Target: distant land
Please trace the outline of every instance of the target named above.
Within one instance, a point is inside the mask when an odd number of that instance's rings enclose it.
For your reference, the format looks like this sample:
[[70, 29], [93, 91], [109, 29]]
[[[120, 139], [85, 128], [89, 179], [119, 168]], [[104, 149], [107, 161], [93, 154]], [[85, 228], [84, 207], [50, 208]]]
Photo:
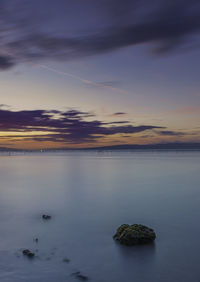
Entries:
[[82, 151], [91, 150], [200, 150], [200, 143], [187, 143], [178, 142], [174, 143], [168, 143], [148, 144], [143, 145], [135, 144], [127, 144], [107, 146], [98, 147], [86, 148], [58, 148], [47, 149], [43, 148], [42, 150], [38, 149], [28, 149], [30, 150], [24, 149], [19, 149], [4, 147], [0, 147], [0, 151], [3, 152], [12, 152], [16, 151], [18, 152], [23, 151], [32, 152], [37, 151], [35, 152], [42, 151], [46, 152], [55, 151], [64, 151], [62, 150], [71, 151], [77, 151], [84, 150]]
[[182, 143], [176, 142], [178, 143], [167, 143], [149, 144], [141, 145], [137, 144], [129, 145], [120, 145], [106, 146], [94, 148], [91, 149], [95, 150], [93, 149], [104, 150], [200, 150], [200, 143]]

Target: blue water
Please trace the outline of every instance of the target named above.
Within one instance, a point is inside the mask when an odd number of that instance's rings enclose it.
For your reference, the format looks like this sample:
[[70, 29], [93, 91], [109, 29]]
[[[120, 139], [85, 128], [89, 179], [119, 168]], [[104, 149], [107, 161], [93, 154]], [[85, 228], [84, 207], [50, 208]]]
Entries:
[[[77, 276], [71, 274], [80, 270], [82, 275], [88, 276], [89, 281], [100, 282], [142, 282], [151, 281], [176, 282], [200, 281], [199, 255], [200, 229], [199, 219], [200, 211], [200, 152], [91, 152], [72, 152], [19, 154], [10, 156], [0, 156], [0, 281], [33, 282], [50, 282], [79, 281]], [[153, 228], [157, 235], [155, 244], [135, 247], [124, 247], [115, 242], [112, 237], [117, 227], [123, 223], [141, 223]], [[37, 254], [33, 260], [23, 256], [21, 251], [25, 248], [29, 248]], [[52, 215], [52, 219], [46, 222], [40, 217], [44, 213]], [[35, 237], [39, 239], [38, 243], [34, 242]], [[62, 262], [67, 258], [71, 262]]]

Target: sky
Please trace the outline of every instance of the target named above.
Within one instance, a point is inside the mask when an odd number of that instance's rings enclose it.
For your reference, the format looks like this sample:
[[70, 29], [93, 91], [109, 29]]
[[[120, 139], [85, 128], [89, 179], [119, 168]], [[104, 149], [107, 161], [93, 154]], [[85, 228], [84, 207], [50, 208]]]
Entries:
[[196, 0], [122, 0], [72, 0], [0, 0], [0, 147], [28, 149], [63, 148], [82, 148], [124, 144], [147, 144], [177, 142], [200, 142], [200, 2]]

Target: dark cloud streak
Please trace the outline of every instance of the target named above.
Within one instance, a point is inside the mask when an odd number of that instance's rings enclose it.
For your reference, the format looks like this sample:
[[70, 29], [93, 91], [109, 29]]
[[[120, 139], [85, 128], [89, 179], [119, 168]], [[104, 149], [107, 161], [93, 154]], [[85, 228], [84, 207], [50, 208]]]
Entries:
[[[125, 125], [113, 125], [113, 122], [105, 123], [98, 120], [87, 120], [87, 118], [96, 117], [90, 113], [74, 110], [70, 110], [63, 112], [55, 110], [49, 111], [44, 110], [16, 111], [6, 110], [0, 109], [0, 131], [9, 132], [16, 132], [23, 133], [23, 136], [19, 134], [11, 135], [9, 133], [2, 138], [17, 138], [22, 137], [25, 139], [31, 139], [37, 141], [48, 141], [66, 143], [64, 142], [76, 144], [79, 143], [95, 142], [101, 138], [118, 134], [132, 134], [155, 129], [162, 129], [163, 127], [152, 125], [146, 125], [132, 126], [131, 124]], [[39, 133], [32, 136], [28, 134], [33, 131]], [[44, 135], [40, 135], [39, 131], [42, 131]]]
[[167, 131], [156, 131], [157, 134], [164, 136], [182, 136], [186, 134], [183, 132], [173, 131], [169, 131], [165, 130]]
[[14, 63], [12, 59], [8, 56], [4, 56], [0, 55], [0, 70], [5, 70], [9, 69], [14, 66]]
[[[48, 28], [40, 31], [35, 27], [38, 26], [37, 17], [27, 20], [27, 10], [23, 9], [24, 1], [17, 0], [17, 10], [7, 9], [14, 1], [4, 1], [2, 7], [0, 7], [0, 20], [1, 24], [0, 35], [1, 40], [0, 49], [9, 51], [11, 55], [9, 56], [2, 54], [0, 56], [0, 69], [8, 69], [16, 63], [24, 62], [24, 60], [30, 59], [35, 61], [43, 59], [69, 60], [86, 56], [110, 52], [123, 48], [143, 44], [154, 44], [156, 54], [160, 54], [167, 52], [185, 44], [191, 36], [195, 35], [199, 36], [200, 30], [200, 2], [196, 0], [189, 1], [183, 0], [176, 0], [172, 1], [162, 0], [156, 0], [150, 1], [146, 0], [136, 1], [124, 0], [126, 1], [114, 0], [107, 1], [103, 0], [97, 5], [94, 1], [86, 0], [83, 5], [82, 1], [77, 1], [79, 9], [85, 9], [84, 5], [92, 8], [86, 12], [89, 18], [92, 12], [98, 14], [99, 18], [103, 21], [107, 20], [108, 24], [102, 29], [98, 23], [88, 34], [83, 33], [79, 35], [70, 36], [59, 33], [59, 26], [56, 26], [58, 33]], [[59, 13], [60, 5], [56, 5], [54, 1], [55, 8], [55, 12]], [[36, 11], [41, 7], [35, 2]], [[66, 7], [72, 5], [69, 1], [66, 1]], [[82, 23], [85, 18], [81, 18], [76, 21]], [[78, 10], [74, 9], [74, 19], [76, 16]], [[48, 14], [48, 5], [46, 5], [46, 14]], [[70, 23], [66, 21], [66, 30]], [[105, 8], [99, 9], [100, 5]], [[28, 5], [26, 9], [31, 9]], [[15, 14], [20, 15], [18, 18]]]
[[126, 113], [124, 112], [116, 112], [112, 115], [115, 116], [119, 116], [126, 115]]

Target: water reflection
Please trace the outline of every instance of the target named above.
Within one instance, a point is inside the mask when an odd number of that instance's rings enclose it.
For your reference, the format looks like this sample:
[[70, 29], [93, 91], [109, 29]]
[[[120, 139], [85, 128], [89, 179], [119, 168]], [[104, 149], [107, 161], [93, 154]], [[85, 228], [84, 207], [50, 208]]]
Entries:
[[[69, 274], [80, 271], [89, 277], [95, 282], [145, 282], [198, 281], [200, 274], [198, 262], [199, 254], [197, 248], [200, 235], [200, 229], [198, 225], [200, 209], [199, 201], [200, 197], [199, 187], [200, 177], [200, 154], [194, 153], [177, 154], [171, 153], [141, 153], [135, 154], [119, 152], [100, 155], [86, 152], [81, 154], [43, 155], [4, 157], [0, 165], [0, 177], [1, 181], [0, 192], [0, 282], [36, 282], [75, 281]], [[158, 235], [154, 244], [128, 247], [119, 244], [111, 238], [117, 226], [127, 222], [131, 224], [140, 223], [152, 227]], [[38, 249], [39, 260], [28, 261], [21, 254], [22, 248]], [[52, 215], [52, 219], [45, 223], [40, 216], [45, 213]], [[68, 264], [62, 262], [65, 257], [71, 260]], [[33, 239], [39, 238], [37, 246]]]
[[122, 256], [123, 260], [134, 260], [135, 263], [136, 259], [138, 261], [149, 262], [153, 262], [156, 254], [156, 244], [155, 242], [148, 244], [144, 245], [132, 246], [123, 246], [116, 242], [116, 246], [118, 253], [119, 251], [120, 256]]

